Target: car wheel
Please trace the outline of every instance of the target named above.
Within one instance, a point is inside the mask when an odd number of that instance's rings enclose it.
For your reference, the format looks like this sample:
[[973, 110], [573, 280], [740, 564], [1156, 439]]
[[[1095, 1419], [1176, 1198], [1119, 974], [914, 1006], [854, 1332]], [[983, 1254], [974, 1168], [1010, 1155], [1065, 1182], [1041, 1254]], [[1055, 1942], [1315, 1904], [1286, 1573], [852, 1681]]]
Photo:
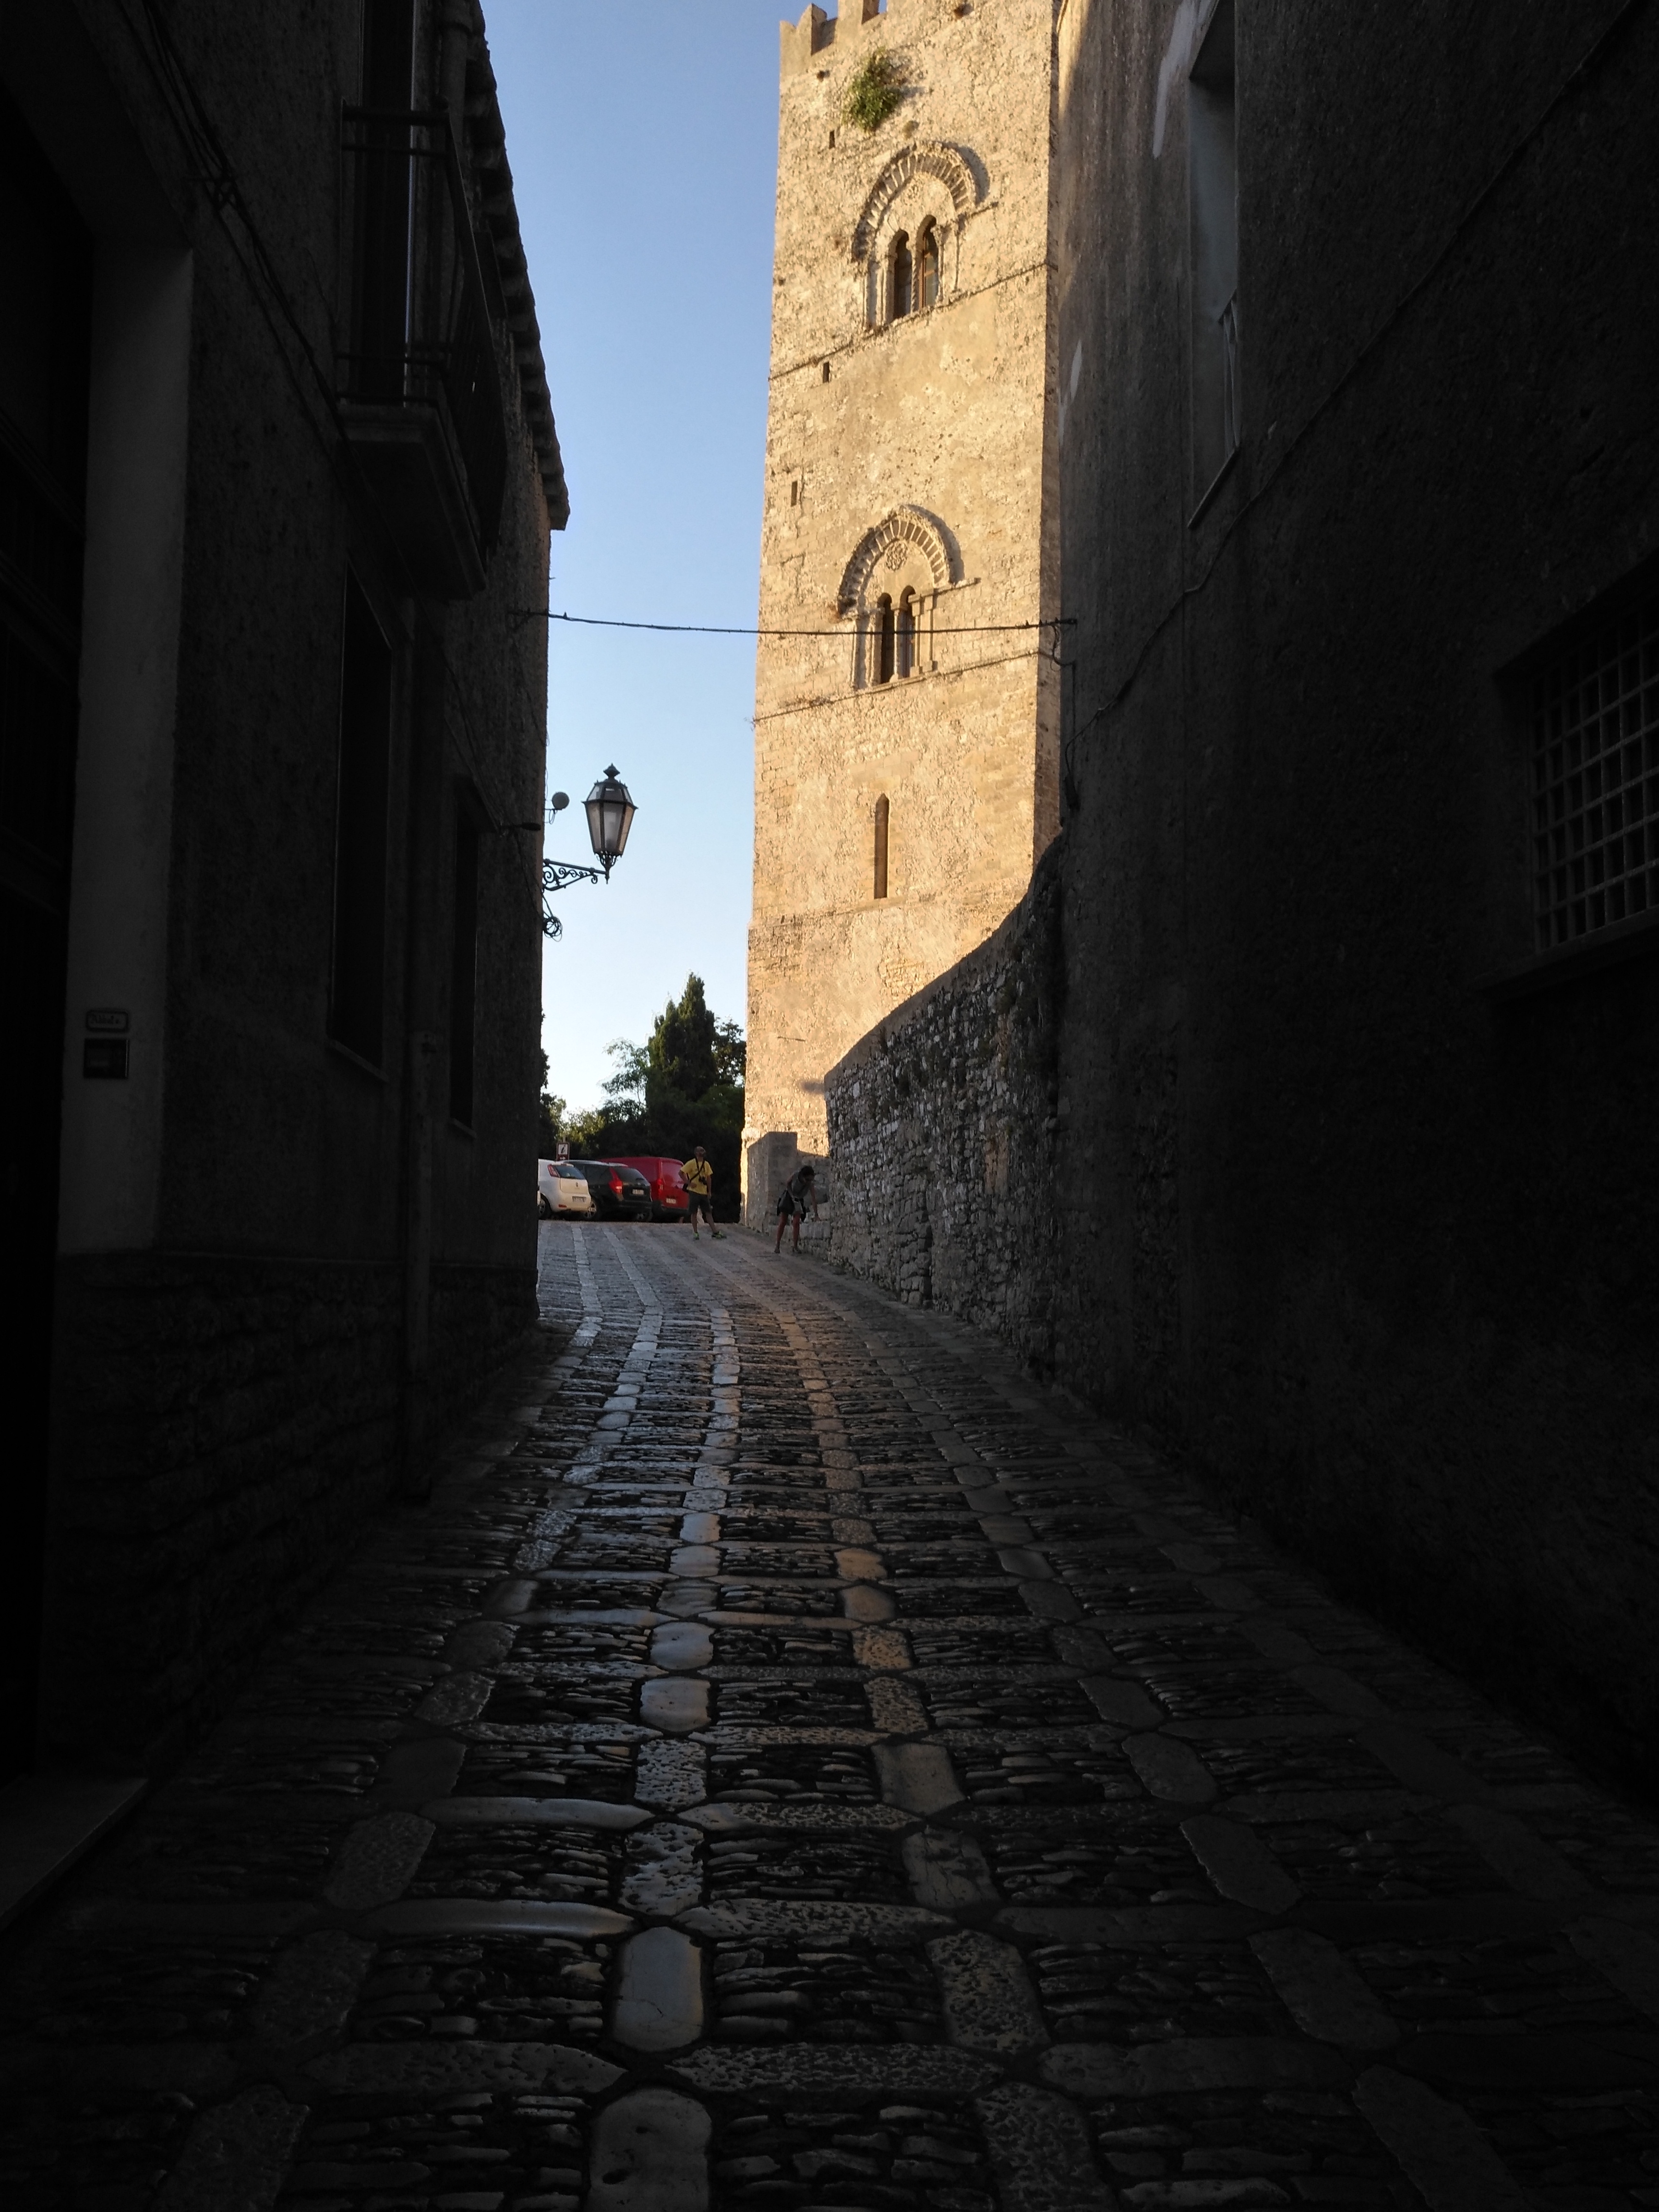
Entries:
[[544, 1194], [538, 1194], [538, 1213], [540, 1219], [552, 1218], [554, 1210]]

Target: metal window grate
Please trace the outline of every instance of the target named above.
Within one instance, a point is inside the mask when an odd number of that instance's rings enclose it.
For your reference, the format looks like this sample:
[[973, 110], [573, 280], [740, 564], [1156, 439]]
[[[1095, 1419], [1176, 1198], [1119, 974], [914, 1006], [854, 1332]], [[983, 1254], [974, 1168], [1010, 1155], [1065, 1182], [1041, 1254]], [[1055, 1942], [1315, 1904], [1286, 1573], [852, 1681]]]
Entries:
[[1540, 674], [1534, 686], [1532, 813], [1537, 948], [1547, 951], [1659, 908], [1659, 592], [1622, 619], [1604, 628]]

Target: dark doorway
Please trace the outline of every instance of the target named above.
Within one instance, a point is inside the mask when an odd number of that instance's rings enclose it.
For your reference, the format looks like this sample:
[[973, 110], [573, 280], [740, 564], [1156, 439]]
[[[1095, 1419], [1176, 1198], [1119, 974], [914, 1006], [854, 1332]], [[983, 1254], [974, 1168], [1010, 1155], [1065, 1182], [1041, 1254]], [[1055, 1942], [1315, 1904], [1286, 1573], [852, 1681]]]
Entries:
[[26, 1767], [33, 1754], [47, 1457], [52, 1300], [58, 1212], [65, 958], [76, 738], [92, 243], [13, 104], [0, 93], [0, 233], [7, 240], [7, 297], [0, 324], [0, 973], [6, 976], [8, 1075], [0, 1090], [0, 1205], [12, 1322], [0, 1339], [0, 1395], [8, 1419], [7, 1472], [0, 1482], [0, 1774]]

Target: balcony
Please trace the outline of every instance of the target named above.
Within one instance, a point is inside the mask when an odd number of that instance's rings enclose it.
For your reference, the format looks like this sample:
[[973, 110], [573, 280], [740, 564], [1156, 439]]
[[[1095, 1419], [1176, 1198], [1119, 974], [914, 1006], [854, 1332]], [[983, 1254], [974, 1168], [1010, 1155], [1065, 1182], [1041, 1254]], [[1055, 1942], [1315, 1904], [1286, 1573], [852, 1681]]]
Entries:
[[452, 125], [446, 111], [408, 112], [346, 108], [342, 124], [344, 179], [352, 256], [347, 347], [338, 356], [338, 390], [349, 442], [417, 587], [443, 599], [459, 599], [478, 592], [498, 534], [507, 466], [507, 440], [499, 374], [485, 289]]

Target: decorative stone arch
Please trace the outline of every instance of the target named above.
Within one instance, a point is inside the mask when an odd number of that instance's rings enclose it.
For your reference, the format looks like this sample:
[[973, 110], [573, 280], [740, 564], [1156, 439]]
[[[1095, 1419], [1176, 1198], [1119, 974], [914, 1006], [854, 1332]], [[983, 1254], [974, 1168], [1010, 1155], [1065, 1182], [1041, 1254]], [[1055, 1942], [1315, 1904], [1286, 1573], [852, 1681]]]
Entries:
[[901, 569], [917, 554], [925, 563], [935, 592], [962, 580], [963, 565], [954, 538], [939, 519], [918, 507], [906, 505], [895, 509], [864, 535], [844, 571], [837, 597], [838, 610], [843, 616], [862, 609], [866, 602], [872, 577], [884, 566]]
[[855, 617], [852, 645], [852, 678], [854, 689], [882, 688], [931, 672], [937, 665], [933, 658], [934, 612], [940, 593], [963, 580], [962, 562], [954, 538], [937, 518], [919, 507], [907, 506], [896, 509], [865, 534], [843, 574], [837, 604], [839, 613]]
[[932, 177], [945, 187], [957, 220], [971, 211], [981, 198], [981, 184], [975, 168], [957, 148], [945, 142], [928, 142], [912, 145], [893, 157], [879, 173], [867, 196], [853, 234], [850, 256], [856, 265], [866, 264], [872, 252], [889, 210], [908, 185], [918, 176]]

